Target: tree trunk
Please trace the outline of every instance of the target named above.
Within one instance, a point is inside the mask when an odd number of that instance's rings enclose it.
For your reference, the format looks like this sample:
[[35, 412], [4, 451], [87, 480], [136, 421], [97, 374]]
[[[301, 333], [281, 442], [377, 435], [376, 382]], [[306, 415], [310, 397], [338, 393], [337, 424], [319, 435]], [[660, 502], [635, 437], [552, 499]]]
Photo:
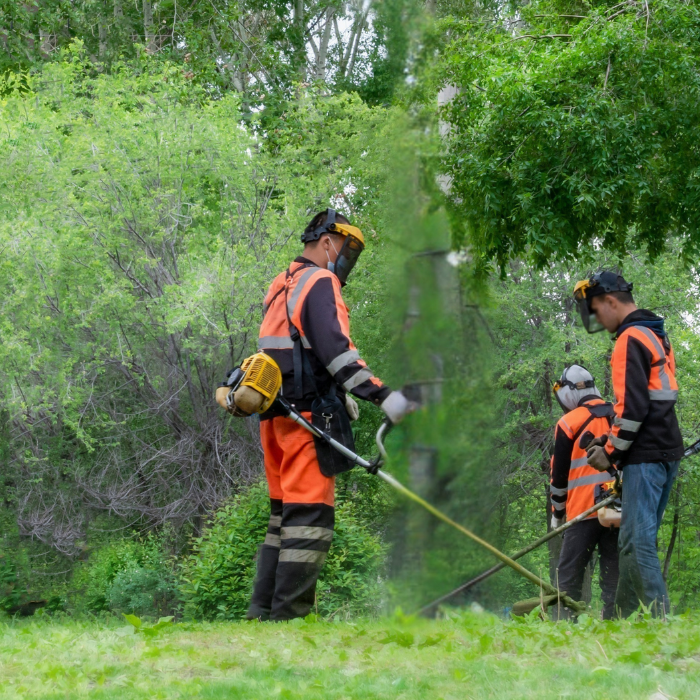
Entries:
[[355, 39], [347, 69], [346, 77], [352, 80], [352, 75], [362, 33], [366, 23], [368, 11], [361, 15]]
[[114, 10], [114, 15], [115, 19], [119, 20], [123, 18], [123, 9], [121, 0], [114, 0], [113, 6]]
[[316, 79], [320, 81], [325, 81], [326, 77], [326, 63], [328, 47], [332, 25], [334, 9], [329, 6], [326, 10], [326, 17], [318, 53], [316, 75]]
[[143, 0], [144, 33], [147, 49], [149, 53], [155, 53], [157, 48], [153, 24], [153, 15], [152, 4], [150, 0]]
[[99, 48], [98, 53], [100, 60], [104, 60], [107, 52], [107, 22], [105, 16], [100, 16], [98, 25]]
[[304, 13], [304, 0], [295, 0], [294, 7], [294, 14], [293, 18], [295, 33], [295, 47], [296, 57], [298, 64], [299, 78], [303, 83], [306, 79], [306, 47], [305, 36]]

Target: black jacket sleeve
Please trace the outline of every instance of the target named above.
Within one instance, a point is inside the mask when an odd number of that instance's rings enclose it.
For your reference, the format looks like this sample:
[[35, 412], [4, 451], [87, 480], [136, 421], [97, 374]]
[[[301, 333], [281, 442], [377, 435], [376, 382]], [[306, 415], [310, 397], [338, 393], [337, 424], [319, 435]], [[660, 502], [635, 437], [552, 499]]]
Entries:
[[349, 335], [349, 319], [346, 306], [340, 293], [340, 285], [325, 276], [314, 282], [305, 299], [301, 312], [302, 329], [312, 351], [339, 385], [359, 398], [370, 401], [378, 405], [391, 393], [391, 389], [376, 378], [365, 362], [361, 358]]
[[568, 492], [568, 485], [571, 460], [571, 456], [574, 446], [573, 436], [570, 436], [560, 421], [555, 430], [555, 440], [554, 453], [551, 461], [550, 490], [553, 513], [560, 519], [566, 519], [566, 504]]

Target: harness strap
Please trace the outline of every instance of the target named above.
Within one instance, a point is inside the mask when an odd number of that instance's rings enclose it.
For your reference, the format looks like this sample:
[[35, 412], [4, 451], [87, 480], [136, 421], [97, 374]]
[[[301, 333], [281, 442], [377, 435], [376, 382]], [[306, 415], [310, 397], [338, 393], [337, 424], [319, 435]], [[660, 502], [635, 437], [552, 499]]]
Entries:
[[575, 433], [573, 437], [573, 442], [575, 443], [581, 435], [586, 427], [591, 423], [593, 419], [602, 417], [606, 418], [609, 427], [612, 427], [612, 416], [609, 414], [604, 414], [599, 411], [595, 411], [594, 409], [598, 409], [598, 405], [594, 407], [590, 407], [585, 405], [584, 406], [589, 412], [589, 416]]
[[292, 322], [289, 311], [288, 296], [289, 284], [294, 275], [301, 270], [311, 267], [316, 267], [312, 264], [305, 264], [292, 273], [287, 268], [286, 275], [285, 287], [280, 292], [284, 291], [285, 295], [285, 309], [287, 317], [290, 337], [293, 343], [294, 399], [300, 400], [304, 397], [303, 386], [303, 377], [305, 371], [312, 385], [314, 393], [318, 396], [318, 391], [313, 372], [308, 357], [303, 348], [300, 332]]

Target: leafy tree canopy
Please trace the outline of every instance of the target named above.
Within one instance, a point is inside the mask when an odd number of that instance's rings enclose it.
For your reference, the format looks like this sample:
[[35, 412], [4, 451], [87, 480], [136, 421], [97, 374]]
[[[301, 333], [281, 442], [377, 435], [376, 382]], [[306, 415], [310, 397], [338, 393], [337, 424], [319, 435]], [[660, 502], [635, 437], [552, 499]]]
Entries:
[[590, 3], [538, 0], [505, 15], [441, 19], [440, 28], [449, 39], [438, 65], [431, 69], [439, 86], [452, 85], [459, 89], [455, 98], [442, 110], [441, 117], [447, 124], [449, 148], [442, 163], [451, 180], [449, 196], [462, 228], [458, 243], [468, 241], [482, 265], [495, 261], [502, 269], [507, 261], [523, 255], [540, 267], [553, 260], [574, 259], [601, 246], [619, 256], [634, 248], [643, 248], [653, 260], [664, 248], [669, 235], [680, 239], [682, 255], [691, 260], [700, 248], [700, 173], [698, 92], [700, 85], [700, 7], [677, 0]]

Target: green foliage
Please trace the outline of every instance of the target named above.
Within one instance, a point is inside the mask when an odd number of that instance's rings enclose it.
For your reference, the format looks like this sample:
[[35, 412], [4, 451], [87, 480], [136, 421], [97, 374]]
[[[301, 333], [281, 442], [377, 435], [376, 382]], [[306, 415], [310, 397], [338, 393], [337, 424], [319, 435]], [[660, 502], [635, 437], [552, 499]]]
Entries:
[[203, 536], [194, 540], [195, 553], [185, 560], [183, 567], [183, 598], [185, 602], [185, 616], [197, 619], [239, 619], [243, 617], [247, 608], [255, 574], [255, 558], [258, 546], [264, 538], [269, 518], [269, 498], [265, 485], [259, 484], [251, 488], [246, 494], [238, 495], [227, 505], [217, 511]]
[[[195, 540], [195, 552], [183, 564], [185, 616], [197, 619], [241, 619], [247, 610], [255, 574], [255, 559], [258, 548], [264, 538], [269, 518], [269, 498], [265, 484], [260, 484], [235, 497], [232, 502], [218, 511], [202, 537]], [[317, 606], [319, 614], [325, 617], [369, 616], [376, 613], [381, 605], [381, 589], [379, 583], [383, 551], [379, 538], [357, 519], [348, 503], [337, 508], [334, 538], [317, 586]]]
[[86, 561], [78, 563], [70, 584], [69, 597], [71, 609], [79, 613], [84, 612], [96, 613], [109, 610], [154, 617], [172, 612], [178, 605], [177, 580], [170, 557], [166, 551], [167, 537], [151, 534], [144, 538], [134, 537], [115, 540], [90, 553]]
[[[252, 131], [242, 125], [239, 100], [231, 93], [212, 102], [186, 81], [175, 66], [144, 59], [137, 70], [116, 64], [111, 75], [94, 74], [82, 46], [73, 44], [60, 63], [51, 64], [30, 80], [31, 95], [14, 89], [3, 102], [6, 146], [0, 177], [0, 240], [5, 247], [0, 386], [9, 424], [20, 426], [8, 442], [6, 503], [20, 504], [24, 532], [71, 557], [79, 555], [89, 522], [106, 511], [128, 520], [180, 524], [203, 518], [202, 503], [216, 507], [232, 490], [257, 479], [261, 470], [255, 425], [228, 418], [213, 401], [214, 390], [226, 371], [253, 350], [263, 296], [270, 281], [299, 252], [298, 232], [313, 211], [342, 195], [342, 206], [362, 226], [370, 226], [377, 214], [393, 113], [368, 107], [351, 95], [320, 97], [313, 90], [301, 95], [264, 149]], [[374, 232], [371, 249], [357, 269], [355, 307], [381, 303], [381, 284], [371, 277], [382, 239]], [[383, 350], [358, 344], [370, 361]]]
[[440, 114], [449, 126], [444, 166], [451, 179], [450, 200], [466, 238], [457, 241], [471, 246], [483, 266], [494, 259], [501, 268], [510, 260], [524, 255], [540, 268], [553, 260], [570, 260], [601, 246], [619, 255], [643, 247], [653, 259], [663, 250], [669, 234], [679, 239], [685, 259], [694, 260], [700, 245], [700, 203], [697, 180], [700, 164], [696, 146], [700, 130], [697, 103], [700, 86], [700, 11], [695, 3], [667, 0], [650, 4], [633, 2], [611, 8], [609, 3], [563, 3], [541, 0], [513, 10], [510, 25], [455, 17], [444, 21], [443, 36], [449, 36], [438, 67], [432, 68], [436, 86], [455, 85], [460, 93]]
[[159, 570], [138, 567], [127, 569], [118, 573], [115, 577], [109, 590], [109, 609], [114, 612], [121, 612], [128, 611], [133, 614], [151, 617], [159, 617], [166, 613], [177, 609], [179, 601], [179, 593], [178, 582], [173, 572], [164, 567]]
[[143, 624], [143, 621], [138, 616], [131, 614], [124, 614], [123, 616], [129, 626], [120, 629], [117, 633], [121, 636], [127, 636], [130, 634], [140, 633], [147, 637], [153, 637], [159, 634], [170, 626], [174, 618], [172, 616], [160, 617], [157, 622], [150, 624]]
[[6, 555], [0, 554], [0, 610], [5, 611], [9, 611], [19, 605], [22, 599], [21, 590], [18, 584], [17, 572], [13, 563]]
[[[261, 105], [278, 117], [300, 84], [318, 82], [337, 92], [369, 82], [371, 94], [390, 99], [394, 84], [401, 79], [405, 47], [397, 54], [394, 40], [386, 38], [387, 15], [395, 8], [392, 2], [381, 3], [373, 11], [382, 15], [370, 23], [369, 8], [361, 3], [300, 3], [287, 0], [241, 0], [235, 3], [194, 2], [186, 6], [174, 0], [128, 2], [124, 0], [55, 0], [51, 2], [28, 3], [0, 0], [0, 31], [4, 40], [0, 57], [0, 75], [6, 72], [34, 71], [47, 62], [57, 59], [65, 48], [77, 40], [84, 45], [92, 72], [110, 71], [125, 60], [137, 65], [146, 57], [155, 62], [176, 62], [185, 80], [206, 90], [214, 98], [231, 91], [241, 96], [248, 117]], [[405, 12], [389, 23], [393, 26], [406, 20]], [[399, 8], [416, 4], [402, 2]], [[377, 86], [376, 73], [383, 76]], [[387, 61], [386, 44], [391, 58]]]

